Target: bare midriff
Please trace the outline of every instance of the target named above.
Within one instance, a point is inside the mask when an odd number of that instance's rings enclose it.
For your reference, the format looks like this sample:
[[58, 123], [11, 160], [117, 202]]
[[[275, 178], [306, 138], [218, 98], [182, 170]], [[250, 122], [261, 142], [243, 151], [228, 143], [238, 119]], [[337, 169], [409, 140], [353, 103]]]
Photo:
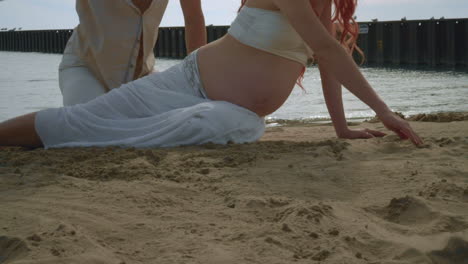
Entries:
[[[135, 65], [134, 79], [135, 79], [139, 78], [142, 70], [143, 63], [144, 49], [143, 51], [144, 46], [143, 41], [143, 32], [141, 32], [139, 50], [137, 58]], [[139, 9], [141, 14], [144, 14], [146, 11], [150, 6], [152, 2], [152, 0], [132, 0], [133, 4]]]
[[275, 111], [285, 102], [294, 86], [303, 68], [300, 63], [245, 45], [241, 43], [228, 34], [226, 36], [201, 48], [198, 53], [198, 62], [202, 82], [208, 97], [213, 100], [220, 100], [229, 102], [246, 108], [256, 113], [260, 116], [265, 116]]

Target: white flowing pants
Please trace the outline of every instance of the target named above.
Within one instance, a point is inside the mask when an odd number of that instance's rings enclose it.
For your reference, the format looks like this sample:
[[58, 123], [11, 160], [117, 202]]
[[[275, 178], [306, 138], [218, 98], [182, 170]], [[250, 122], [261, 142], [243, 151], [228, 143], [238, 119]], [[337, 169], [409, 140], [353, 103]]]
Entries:
[[37, 113], [35, 122], [36, 130], [46, 148], [99, 146], [144, 147], [169, 147], [185, 145], [194, 145], [208, 143], [225, 144], [229, 142], [240, 143], [257, 141], [263, 134], [265, 129], [264, 120], [248, 109], [223, 101], [214, 101], [207, 98], [200, 81], [195, 51], [181, 63], [163, 72], [154, 73], [113, 90], [87, 103], [64, 107], [44, 110]]
[[59, 86], [62, 94], [64, 107], [77, 104], [86, 103], [101, 95], [105, 94], [106, 90], [102, 84], [88, 68], [84, 62], [75, 54], [65, 51], [62, 58], [59, 68]]

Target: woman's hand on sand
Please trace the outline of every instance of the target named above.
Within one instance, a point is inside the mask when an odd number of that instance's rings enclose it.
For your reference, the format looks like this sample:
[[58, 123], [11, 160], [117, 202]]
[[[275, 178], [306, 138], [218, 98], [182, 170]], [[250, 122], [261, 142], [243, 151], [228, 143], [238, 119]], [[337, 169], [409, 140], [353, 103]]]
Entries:
[[423, 144], [423, 142], [413, 129], [411, 127], [409, 123], [397, 115], [392, 112], [388, 112], [383, 114], [377, 115], [386, 128], [394, 132], [402, 139], [408, 139], [416, 145], [419, 146]]
[[386, 136], [386, 134], [382, 132], [374, 130], [369, 129], [357, 130], [352, 130], [348, 129], [345, 131], [341, 131], [338, 135], [339, 138], [350, 139], [367, 139], [377, 137], [382, 137]]

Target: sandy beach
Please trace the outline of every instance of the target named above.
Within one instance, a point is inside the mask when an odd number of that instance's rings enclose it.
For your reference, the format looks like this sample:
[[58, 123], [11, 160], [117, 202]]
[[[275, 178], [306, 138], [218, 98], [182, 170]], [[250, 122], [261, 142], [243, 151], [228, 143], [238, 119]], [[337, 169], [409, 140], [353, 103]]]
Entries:
[[[105, 148], [34, 150], [15, 148], [0, 148], [0, 263], [111, 263], [115, 264], [148, 263], [263, 263], [267, 264], [302, 263], [361, 263], [400, 264], [407, 263], [468, 264], [468, 114], [442, 114], [413, 116], [411, 123], [426, 143], [418, 148], [394, 135], [366, 140], [337, 140], [332, 125], [295, 123], [269, 128], [259, 143], [221, 146], [211, 145], [165, 149], [133, 149]], [[386, 131], [380, 122], [353, 123], [353, 128], [374, 128]]]

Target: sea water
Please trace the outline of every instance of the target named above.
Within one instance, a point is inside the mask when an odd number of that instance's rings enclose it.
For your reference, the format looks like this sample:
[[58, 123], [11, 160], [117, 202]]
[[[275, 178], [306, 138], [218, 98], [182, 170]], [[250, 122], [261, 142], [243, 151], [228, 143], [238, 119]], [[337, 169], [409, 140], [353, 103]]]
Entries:
[[[366, 68], [361, 68], [364, 75], [376, 91], [393, 110], [408, 115], [421, 113], [450, 112], [457, 111], [468, 112], [468, 75], [467, 71], [406, 69], [394, 68]], [[34, 111], [63, 105], [58, 83], [58, 67], [62, 55], [54, 54], [7, 52], [0, 52], [0, 121]], [[309, 67], [306, 71], [303, 83], [305, 91], [296, 86], [289, 98], [281, 108], [266, 118], [272, 120], [276, 119], [322, 121], [330, 119], [328, 113], [322, 93], [320, 75], [316, 67]], [[343, 96], [343, 101], [347, 118], [360, 120], [375, 116], [373, 111], [353, 95], [344, 89]], [[177, 63], [181, 60], [157, 59], [156, 70], [161, 71]]]

